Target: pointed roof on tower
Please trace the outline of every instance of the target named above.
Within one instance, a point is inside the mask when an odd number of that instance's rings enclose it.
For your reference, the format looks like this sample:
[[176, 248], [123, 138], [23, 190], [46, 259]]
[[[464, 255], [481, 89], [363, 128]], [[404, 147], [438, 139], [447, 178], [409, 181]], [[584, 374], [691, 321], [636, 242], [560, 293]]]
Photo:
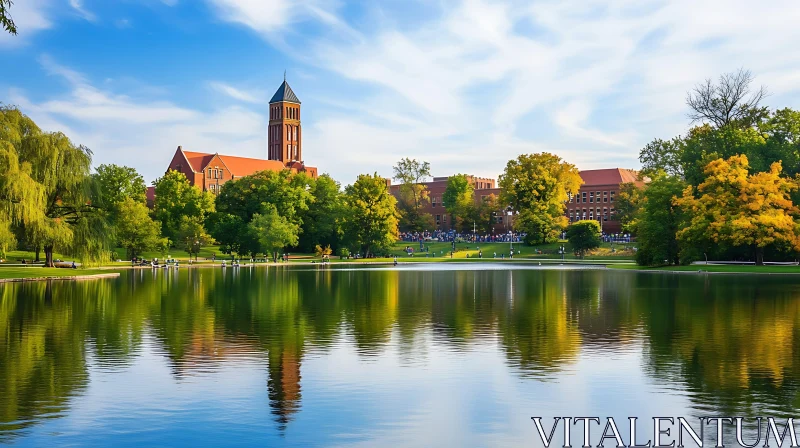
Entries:
[[275, 93], [270, 101], [270, 104], [278, 102], [290, 102], [300, 104], [300, 101], [291, 88], [288, 84], [285, 78], [281, 85]]

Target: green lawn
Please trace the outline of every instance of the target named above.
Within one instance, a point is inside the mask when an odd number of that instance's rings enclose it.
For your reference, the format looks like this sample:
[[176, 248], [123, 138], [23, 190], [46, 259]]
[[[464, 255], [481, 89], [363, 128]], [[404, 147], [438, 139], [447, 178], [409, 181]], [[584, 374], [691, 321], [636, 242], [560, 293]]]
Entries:
[[87, 269], [49, 268], [37, 267], [31, 266], [29, 267], [0, 267], [0, 279], [38, 278], [55, 277], [66, 277], [114, 273], [109, 270]]
[[[539, 245], [527, 246], [522, 243], [514, 243], [515, 259], [524, 258], [561, 260], [561, 255], [557, 252], [562, 245], [568, 248], [564, 259], [568, 261], [580, 261], [579, 257], [574, 256], [569, 250], [566, 242]], [[457, 243], [454, 258], [478, 257], [479, 249], [483, 254], [483, 259], [492, 259], [495, 253], [499, 259], [503, 253], [507, 259], [511, 248], [509, 243]], [[612, 247], [611, 243], [603, 243], [600, 248], [587, 255], [584, 260], [588, 261], [600, 259], [608, 259], [631, 260], [634, 252], [626, 249], [626, 245], [618, 244], [612, 245], [617, 251], [612, 253]], [[393, 255], [404, 258], [410, 258], [404, 250], [407, 245], [414, 249], [414, 258], [425, 258], [425, 252], [419, 251], [419, 242], [408, 242], [400, 241], [395, 244], [390, 252]], [[423, 244], [429, 248], [429, 257], [445, 257], [449, 259], [452, 243], [446, 242], [427, 242]]]
[[[32, 251], [25, 251], [16, 250], [7, 252], [6, 261], [9, 263], [17, 263], [23, 259], [30, 261], [35, 260], [35, 253]], [[226, 256], [219, 251], [219, 246], [209, 246], [201, 249], [198, 260], [202, 261], [206, 258], [210, 258], [216, 253], [217, 257]], [[173, 258], [181, 260], [188, 260], [189, 256], [186, 252], [178, 249], [171, 249], [168, 254]], [[149, 260], [155, 258], [164, 259], [165, 255], [157, 251], [149, 251], [139, 256]], [[113, 249], [116, 255], [113, 259], [114, 262], [118, 259], [123, 260], [127, 260], [126, 250], [122, 248]], [[73, 260], [72, 257], [58, 253], [54, 253], [54, 259], [69, 260]], [[40, 252], [40, 260], [44, 261], [44, 252]]]
[[796, 274], [800, 274], [800, 266], [774, 266], [770, 265], [766, 266], [744, 265], [715, 265], [710, 265], [669, 266], [653, 267], [646, 267], [635, 265], [609, 265], [608, 268], [619, 269], [630, 269], [648, 271], [664, 271], [687, 272], [695, 272], [699, 271], [708, 272], [735, 273], [745, 273]]
[[[399, 241], [393, 245], [390, 254], [404, 261], [441, 261], [450, 260], [451, 242], [427, 242], [423, 244], [429, 249], [427, 260], [424, 252], [419, 252], [419, 242], [407, 242]], [[492, 260], [495, 252], [499, 260], [503, 254], [507, 260], [510, 248], [510, 243], [457, 243], [456, 250], [452, 260], [464, 261], [468, 254], [470, 259], [477, 261], [479, 247], [483, 254], [482, 260]], [[522, 243], [514, 243], [515, 260], [527, 259], [538, 260], [561, 260], [561, 256], [558, 252], [560, 246], [567, 246], [567, 242], [561, 242], [531, 246], [527, 246]], [[564, 256], [564, 260], [574, 262], [600, 260], [618, 260], [624, 263], [633, 259], [633, 251], [627, 250], [624, 244], [613, 244], [616, 252], [612, 253], [612, 244], [604, 243], [600, 248], [588, 254], [583, 261], [569, 252]], [[147, 251], [140, 256], [151, 261], [153, 258], [164, 259], [166, 255], [185, 263], [189, 258], [187, 253], [178, 249], [172, 249], [166, 254], [157, 251]], [[222, 253], [217, 245], [202, 248], [197, 262], [210, 262], [212, 255], [216, 254], [217, 261], [224, 259], [229, 260], [230, 256]], [[8, 263], [18, 263], [22, 259], [30, 261], [36, 257], [32, 251], [9, 251], [6, 258]], [[117, 248], [113, 250], [116, 255], [108, 265], [123, 267], [131, 265], [123, 248]], [[296, 253], [291, 252], [292, 261], [310, 261], [316, 258], [311, 254]], [[56, 252], [53, 258], [71, 261], [73, 258]], [[403, 249], [407, 246], [414, 248], [415, 254], [410, 258]], [[337, 261], [338, 257], [335, 253], [331, 261]], [[43, 251], [39, 259], [44, 260]]]

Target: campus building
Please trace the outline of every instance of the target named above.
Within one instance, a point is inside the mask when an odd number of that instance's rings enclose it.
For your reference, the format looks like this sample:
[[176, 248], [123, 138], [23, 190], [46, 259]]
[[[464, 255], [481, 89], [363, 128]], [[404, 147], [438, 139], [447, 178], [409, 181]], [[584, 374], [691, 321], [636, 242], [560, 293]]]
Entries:
[[[448, 230], [454, 227], [451, 216], [447, 212], [443, 204], [442, 198], [446, 189], [448, 177], [434, 177], [431, 181], [422, 183], [427, 187], [429, 198], [429, 202], [422, 210], [423, 213], [429, 213], [435, 219], [435, 229], [442, 230]], [[496, 186], [496, 180], [489, 178], [483, 178], [469, 175], [468, 178], [473, 185], [475, 201], [480, 201], [491, 195], [499, 196], [500, 191]], [[390, 179], [388, 182], [390, 191], [395, 197], [399, 198], [401, 185], [397, 184], [391, 184]], [[502, 217], [499, 217], [499, 223], [502, 224]]]
[[267, 131], [267, 159], [250, 158], [227, 155], [183, 150], [182, 145], [178, 147], [168, 167], [168, 171], [173, 170], [183, 173], [192, 185], [216, 195], [224, 183], [265, 170], [278, 171], [289, 169], [294, 172], [305, 172], [315, 179], [318, 175], [317, 167], [306, 166], [303, 157], [301, 117], [301, 103], [285, 79], [270, 101], [269, 108], [269, 125]]
[[[620, 223], [612, 218], [615, 214], [614, 203], [622, 184], [631, 182], [643, 187], [645, 181], [638, 180], [638, 173], [633, 170], [613, 168], [611, 169], [585, 170], [579, 172], [583, 182], [577, 194], [570, 197], [565, 213], [570, 223], [584, 219], [595, 219], [599, 221], [603, 232], [607, 234], [621, 233]], [[453, 228], [452, 218], [446, 211], [442, 203], [442, 197], [446, 189], [447, 177], [434, 177], [432, 181], [424, 183], [428, 191], [430, 202], [422, 211], [431, 214], [435, 221], [435, 230], [448, 230]], [[473, 184], [476, 204], [492, 195], [499, 197], [500, 191], [494, 179], [469, 176]], [[496, 212], [494, 229], [494, 233], [504, 233], [512, 229], [515, 214], [509, 213], [505, 208]], [[399, 198], [400, 186], [387, 181], [391, 193]]]
[[579, 171], [583, 182], [578, 193], [570, 198], [567, 204], [566, 215], [570, 223], [581, 220], [598, 220], [604, 233], [608, 234], [621, 233], [620, 223], [613, 218], [615, 211], [614, 207], [615, 199], [619, 193], [620, 185], [624, 183], [634, 183], [642, 187], [645, 181], [639, 181], [637, 171], [618, 168], [610, 169], [586, 170]]

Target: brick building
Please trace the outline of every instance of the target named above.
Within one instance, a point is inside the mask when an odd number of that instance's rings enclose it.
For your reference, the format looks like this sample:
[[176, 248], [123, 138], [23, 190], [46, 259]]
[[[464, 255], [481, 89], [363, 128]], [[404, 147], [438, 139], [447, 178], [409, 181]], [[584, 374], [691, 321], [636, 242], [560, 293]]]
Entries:
[[[289, 169], [295, 172], [305, 172], [315, 179], [318, 175], [317, 167], [305, 166], [302, 154], [301, 107], [300, 101], [285, 79], [270, 101], [269, 108], [269, 124], [267, 132], [267, 159], [248, 158], [220, 154], [186, 151], [179, 145], [167, 169], [182, 172], [188, 179], [191, 184], [205, 191], [217, 194], [224, 183], [233, 180], [265, 170], [278, 171]], [[150, 197], [153, 193], [148, 191]]]
[[[569, 199], [565, 213], [570, 223], [583, 219], [596, 219], [600, 222], [603, 232], [610, 234], [621, 232], [620, 223], [612, 218], [614, 214], [614, 202], [621, 184], [631, 182], [641, 186], [646, 182], [638, 180], [638, 173], [633, 170], [614, 168], [612, 169], [584, 170], [580, 172], [583, 183], [577, 194]], [[446, 230], [453, 228], [452, 218], [446, 211], [442, 203], [442, 197], [446, 189], [447, 177], [434, 177], [432, 181], [424, 183], [428, 189], [430, 202], [422, 211], [433, 215], [435, 222], [435, 229]], [[491, 195], [500, 196], [500, 189], [496, 187], [495, 179], [471, 177], [474, 187], [475, 201], [478, 202]], [[495, 233], [504, 233], [513, 227], [514, 214], [508, 214], [506, 210], [499, 210], [495, 219]], [[400, 185], [388, 182], [391, 193], [399, 198]]]
[[578, 193], [568, 200], [566, 214], [570, 222], [586, 219], [595, 219], [599, 221], [603, 232], [607, 234], [619, 233], [621, 229], [620, 223], [612, 218], [615, 213], [614, 205], [615, 199], [619, 192], [620, 184], [631, 182], [641, 186], [645, 183], [638, 179], [638, 173], [633, 170], [615, 168], [611, 169], [585, 170], [579, 172], [583, 182]]
[[[422, 212], [431, 214], [435, 221], [435, 229], [442, 230], [448, 230], [453, 228], [452, 218], [447, 212], [443, 204], [442, 198], [446, 189], [448, 177], [434, 177], [430, 182], [423, 182], [428, 191], [430, 202], [423, 208]], [[489, 178], [483, 178], [472, 176], [467, 176], [473, 184], [475, 200], [477, 202], [490, 195], [499, 195], [499, 190], [496, 186], [496, 180]], [[392, 184], [388, 180], [390, 191], [394, 196], [399, 198], [400, 188], [400, 184]]]

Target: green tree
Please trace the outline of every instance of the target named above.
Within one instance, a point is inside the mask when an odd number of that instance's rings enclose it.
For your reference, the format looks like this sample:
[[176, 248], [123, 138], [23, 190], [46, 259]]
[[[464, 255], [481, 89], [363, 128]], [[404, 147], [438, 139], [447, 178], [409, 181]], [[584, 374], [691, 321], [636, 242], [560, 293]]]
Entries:
[[98, 183], [103, 204], [111, 205], [121, 203], [125, 198], [129, 198], [146, 205], [146, 184], [143, 178], [134, 168], [112, 164], [102, 164], [96, 168], [96, 173], [93, 175]]
[[595, 220], [580, 220], [568, 226], [566, 232], [567, 239], [571, 248], [583, 258], [588, 251], [598, 248], [602, 244], [601, 235], [601, 231], [599, 222]]
[[[256, 254], [262, 252], [260, 244], [248, 230], [247, 226], [256, 214], [264, 214], [264, 206], [271, 205], [275, 207], [278, 214], [292, 224], [302, 229], [304, 218], [309, 212], [309, 208], [314, 200], [313, 192], [316, 184], [310, 177], [303, 173], [292, 173], [288, 169], [280, 172], [263, 171], [225, 183], [216, 199], [216, 211], [208, 220], [210, 232], [219, 243], [223, 245], [223, 249], [241, 254]], [[323, 209], [319, 211], [324, 214], [324, 207], [331, 205], [326, 197], [321, 205]], [[328, 185], [326, 178], [323, 185], [318, 192], [322, 193]], [[324, 218], [319, 218], [323, 220], [320, 224], [325, 224]]]
[[743, 128], [732, 126], [716, 129], [709, 125], [703, 125], [690, 130], [685, 140], [684, 151], [681, 157], [684, 168], [684, 178], [692, 185], [697, 186], [705, 180], [705, 167], [711, 161], [720, 158], [728, 158], [740, 154], [752, 155], [757, 164], [751, 168], [755, 171], [761, 171], [768, 168], [771, 163], [775, 161], [764, 158], [762, 153], [766, 142], [764, 134], [754, 128]]
[[[782, 161], [784, 175], [790, 177], [800, 174], [800, 112], [789, 108], [784, 108], [775, 111], [760, 127], [760, 131], [766, 136], [766, 143], [761, 153], [765, 160], [760, 164], [765, 166], [767, 162]], [[752, 158], [753, 154], [749, 154], [748, 159]]]
[[346, 187], [343, 199], [344, 207], [343, 225], [345, 241], [358, 250], [365, 256], [381, 251], [388, 250], [398, 237], [398, 222], [396, 204], [396, 199], [389, 193], [386, 181], [376, 173], [372, 175], [366, 174], [359, 175], [355, 183]]
[[292, 222], [287, 218], [280, 215], [274, 205], [267, 204], [263, 213], [254, 215], [248, 226], [249, 230], [253, 234], [260, 245], [264, 253], [272, 255], [273, 261], [277, 261], [278, 255], [283, 252], [283, 249], [288, 246], [295, 246], [298, 242], [298, 236], [300, 229], [298, 225]]
[[566, 227], [568, 221], [564, 214], [568, 195], [577, 193], [582, 181], [576, 166], [563, 161], [560, 157], [547, 153], [523, 154], [508, 162], [504, 172], [500, 177], [501, 203], [508, 204], [519, 213], [514, 223], [515, 230], [526, 233], [526, 244], [543, 243], [555, 240], [562, 229]]
[[614, 213], [611, 217], [620, 223], [622, 231], [627, 233], [636, 234], [637, 230], [638, 215], [644, 195], [644, 186], [640, 186], [632, 182], [621, 184], [614, 207]]
[[309, 207], [303, 218], [302, 232], [298, 243], [303, 251], [310, 252], [318, 245], [330, 247], [334, 250], [338, 248], [341, 237], [342, 194], [340, 184], [328, 175], [324, 174], [312, 182], [311, 191], [312, 198]]
[[639, 160], [642, 165], [642, 174], [649, 174], [663, 171], [668, 174], [682, 177], [684, 174], [684, 169], [682, 157], [684, 153], [685, 141], [680, 137], [676, 137], [671, 140], [666, 140], [656, 139], [649, 143], [640, 151]]
[[442, 198], [442, 202], [446, 210], [451, 216], [451, 221], [459, 232], [463, 231], [465, 226], [466, 221], [471, 219], [470, 212], [474, 210], [475, 206], [474, 201], [474, 188], [468, 176], [463, 174], [458, 174], [448, 177], [446, 188]]
[[490, 234], [493, 230], [497, 214], [501, 213], [501, 209], [498, 197], [493, 194], [481, 198], [476, 205], [475, 202], [468, 210], [467, 220], [473, 222], [477, 232]]
[[202, 248], [213, 243], [213, 238], [206, 232], [202, 218], [195, 216], [182, 216], [176, 237], [176, 242], [179, 248], [187, 252], [190, 256], [194, 256], [196, 261], [199, 253]]
[[400, 227], [409, 231], [421, 231], [432, 228], [434, 224], [433, 218], [430, 213], [426, 213], [421, 210], [430, 202], [429, 193], [424, 182], [430, 177], [430, 163], [408, 158], [403, 158], [393, 168], [394, 175], [393, 179], [400, 182], [398, 199], [397, 201], [400, 214]]
[[109, 234], [104, 213], [96, 204], [99, 199], [97, 184], [90, 175], [91, 151], [83, 146], [76, 146], [62, 132], [46, 133], [41, 131], [32, 120], [13, 107], [1, 107], [0, 112], [2, 138], [1, 161], [10, 171], [3, 173], [2, 185], [10, 189], [0, 194], [0, 198], [9, 206], [1, 213], [0, 223], [17, 225], [17, 234], [22, 235], [28, 246], [38, 249], [43, 247], [46, 257], [46, 266], [53, 266], [53, 253], [56, 248], [66, 254], [75, 256], [85, 263], [97, 262], [109, 258]]
[[257, 254], [259, 250], [258, 242], [253, 237], [246, 227], [248, 223], [238, 216], [228, 213], [215, 212], [210, 215], [206, 221], [206, 225], [209, 232], [220, 245], [220, 252], [227, 254]]
[[0, 258], [4, 258], [6, 252], [14, 248], [17, 242], [15, 231], [22, 227], [44, 219], [45, 197], [44, 187], [32, 177], [32, 168], [29, 162], [21, 161], [19, 150], [25, 141], [42, 133], [31, 120], [16, 109], [8, 107], [0, 107]]
[[207, 215], [214, 211], [214, 196], [208, 192], [203, 192], [198, 188], [191, 185], [185, 175], [179, 171], [170, 170], [162, 177], [153, 182], [155, 189], [155, 197], [153, 214], [155, 219], [161, 222], [162, 228], [162, 234], [174, 242], [178, 241], [179, 228], [183, 225], [182, 219], [186, 217], [202, 223]]
[[12, 0], [0, 0], [0, 26], [9, 33], [13, 35], [17, 35], [17, 30], [15, 25], [10, 14], [10, 9], [13, 4]]
[[679, 247], [676, 235], [681, 226], [682, 218], [681, 209], [673, 203], [677, 196], [681, 195], [686, 183], [676, 176], [668, 175], [662, 171], [654, 174], [652, 180], [644, 191], [639, 211], [637, 215], [637, 245], [636, 260], [639, 265], [679, 264]]
[[132, 197], [126, 197], [115, 206], [120, 218], [116, 225], [116, 237], [119, 245], [126, 249], [128, 260], [140, 256], [144, 251], [156, 249], [165, 244], [165, 238], [160, 238], [161, 224], [150, 217], [150, 212], [145, 204], [136, 200]]

